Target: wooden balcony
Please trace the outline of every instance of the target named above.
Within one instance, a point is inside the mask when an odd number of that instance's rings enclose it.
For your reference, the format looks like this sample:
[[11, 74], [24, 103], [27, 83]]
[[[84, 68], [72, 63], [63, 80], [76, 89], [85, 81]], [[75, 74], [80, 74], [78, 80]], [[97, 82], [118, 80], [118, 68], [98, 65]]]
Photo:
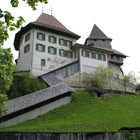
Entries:
[[112, 63], [119, 64], [117, 65], [122, 65], [123, 63], [123, 59], [113, 58], [108, 58], [108, 61]]

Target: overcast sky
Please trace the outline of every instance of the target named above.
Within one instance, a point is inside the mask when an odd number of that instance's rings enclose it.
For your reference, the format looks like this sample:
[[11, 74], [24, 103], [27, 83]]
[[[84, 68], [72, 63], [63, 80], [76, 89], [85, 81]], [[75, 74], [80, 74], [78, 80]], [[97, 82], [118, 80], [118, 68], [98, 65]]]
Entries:
[[[76, 42], [80, 43], [84, 43], [85, 40], [89, 35], [94, 24], [96, 24], [108, 37], [112, 38], [112, 48], [122, 52], [128, 56], [124, 62], [123, 69], [125, 74], [133, 70], [137, 74], [140, 70], [140, 64], [139, 66], [140, 56], [140, 4], [140, 0], [49, 0], [48, 5], [40, 4], [37, 11], [31, 11], [33, 10], [21, 1], [19, 8], [11, 8], [10, 4], [5, 0], [1, 0], [0, 4], [0, 8], [3, 8], [3, 10], [9, 10], [17, 17], [21, 15], [25, 18], [26, 22], [24, 26], [30, 22], [35, 21], [42, 12], [42, 6], [44, 13], [51, 14], [51, 9], [53, 9], [53, 16], [55, 17], [70, 30], [76, 33], [82, 37]], [[4, 45], [4, 47], [11, 47], [15, 60], [19, 54], [14, 50], [13, 43], [15, 34], [18, 30], [14, 32], [10, 33], [10, 37], [8, 41]]]

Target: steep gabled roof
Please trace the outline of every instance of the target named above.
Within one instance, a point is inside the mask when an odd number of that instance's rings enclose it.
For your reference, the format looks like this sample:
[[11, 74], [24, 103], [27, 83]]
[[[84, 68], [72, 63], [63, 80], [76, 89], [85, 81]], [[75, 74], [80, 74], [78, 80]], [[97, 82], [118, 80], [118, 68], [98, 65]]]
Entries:
[[19, 50], [20, 40], [21, 36], [28, 31], [33, 28], [47, 31], [55, 33], [69, 37], [76, 39], [79, 39], [80, 37], [80, 36], [70, 31], [61, 23], [57, 20], [54, 16], [42, 13], [35, 22], [32, 22], [25, 26], [26, 27], [21, 28], [21, 29], [18, 33], [17, 32], [15, 36], [14, 45], [16, 50]]
[[106, 36], [99, 28], [99, 26], [98, 28], [96, 24], [94, 24], [93, 28], [88, 38], [89, 39], [101, 39], [108, 40], [112, 40], [112, 39]]

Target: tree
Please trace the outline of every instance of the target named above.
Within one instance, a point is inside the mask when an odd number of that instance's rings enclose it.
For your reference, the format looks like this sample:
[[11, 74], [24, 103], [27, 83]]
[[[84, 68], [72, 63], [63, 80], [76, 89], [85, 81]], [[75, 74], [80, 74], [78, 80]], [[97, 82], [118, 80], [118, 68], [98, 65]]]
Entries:
[[138, 82], [139, 78], [140, 77], [137, 77], [133, 71], [130, 71], [126, 76], [125, 74], [123, 78], [124, 84], [125, 92], [127, 92], [127, 89], [126, 88], [128, 83], [130, 83], [134, 85], [135, 87]]
[[128, 75], [124, 75], [123, 79], [124, 83], [125, 93], [127, 91], [126, 88], [128, 81], [129, 83], [130, 77]]
[[[5, 11], [0, 8], [0, 44], [1, 46], [4, 42], [5, 41], [9, 38], [8, 30], [9, 32], [9, 30], [12, 31], [17, 29], [20, 28], [25, 21], [23, 17], [21, 16], [18, 17], [18, 19], [14, 19], [16, 18], [8, 11]], [[46, 3], [49, 1], [45, 0], [22, 0], [22, 1], [27, 3], [33, 10], [36, 10], [36, 8], [39, 2], [47, 4]], [[11, 0], [10, 2], [12, 7], [16, 8], [16, 6], [17, 8], [19, 4], [19, 0]]]
[[[13, 56], [10, 49], [3, 49], [0, 47], [0, 116], [2, 115], [5, 110], [4, 105], [4, 104], [7, 99], [6, 93], [10, 87], [10, 86], [12, 83], [13, 67]], [[22, 25], [25, 21], [23, 17], [21, 16], [19, 16], [17, 20], [10, 12], [6, 10], [6, 11], [0, 8], [0, 46], [3, 45], [5, 41], [9, 38], [9, 31], [13, 31], [21, 27]], [[47, 0], [22, 0], [22, 1], [27, 3], [32, 9], [32, 10], [36, 10], [36, 8], [39, 2], [47, 4]], [[10, 0], [10, 2], [11, 6], [15, 8], [18, 7], [19, 1], [20, 0]]]
[[98, 66], [100, 67], [97, 67], [93, 76], [93, 78], [92, 82], [94, 87], [101, 89], [105, 88], [105, 86], [110, 86], [111, 89], [111, 85], [112, 73], [111, 69], [108, 68], [103, 66]]
[[13, 56], [11, 52], [11, 51], [10, 47], [9, 49], [4, 49], [0, 48], [0, 117], [4, 111], [5, 111], [4, 104], [7, 99], [6, 93], [9, 89], [12, 83], [12, 82], [13, 76], [12, 78], [14, 68], [13, 61]]

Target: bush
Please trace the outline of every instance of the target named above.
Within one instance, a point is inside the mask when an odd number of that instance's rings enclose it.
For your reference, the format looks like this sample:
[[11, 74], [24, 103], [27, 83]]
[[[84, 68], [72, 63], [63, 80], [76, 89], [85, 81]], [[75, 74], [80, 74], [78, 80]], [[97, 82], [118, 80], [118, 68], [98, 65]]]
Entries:
[[13, 85], [11, 87], [7, 94], [9, 99], [11, 99], [21, 96], [26, 95], [39, 90], [46, 88], [47, 86], [42, 80], [37, 78], [31, 77], [30, 78], [29, 74], [24, 74], [22, 75], [14, 75]]

